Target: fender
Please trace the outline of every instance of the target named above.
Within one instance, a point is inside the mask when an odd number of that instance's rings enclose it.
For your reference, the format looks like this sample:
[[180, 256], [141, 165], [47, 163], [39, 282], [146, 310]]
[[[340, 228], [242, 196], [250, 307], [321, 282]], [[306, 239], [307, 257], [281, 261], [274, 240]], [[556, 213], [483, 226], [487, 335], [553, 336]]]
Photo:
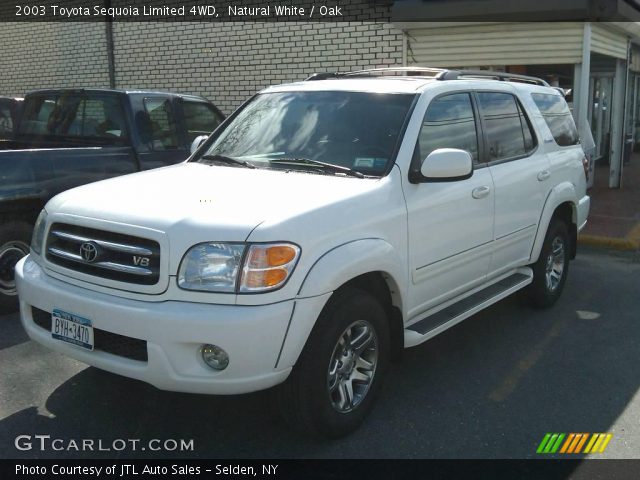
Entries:
[[347, 282], [361, 275], [376, 271], [384, 272], [395, 283], [392, 296], [397, 307], [402, 310], [401, 300], [405, 291], [407, 283], [406, 263], [392, 246], [384, 240], [376, 238], [368, 238], [354, 241], [338, 246], [327, 252], [316, 261], [307, 274], [300, 288], [276, 367], [283, 368], [294, 365], [312, 331], [319, 315], [334, 291]]
[[394, 247], [383, 239], [375, 238], [370, 238], [352, 241], [336, 247], [328, 251], [315, 262], [307, 274], [298, 292], [298, 298], [310, 297], [332, 292], [350, 280], [363, 274], [378, 271], [388, 274], [396, 284], [398, 291], [394, 293], [400, 298], [406, 290], [407, 280], [406, 258], [404, 262]]
[[531, 253], [530, 260], [536, 262], [540, 254], [547, 230], [554, 212], [559, 205], [566, 202], [571, 202], [574, 207], [574, 217], [575, 215], [575, 206], [578, 202], [578, 197], [574, 185], [570, 182], [565, 181], [554, 187], [549, 194], [546, 201], [538, 224], [538, 228]]

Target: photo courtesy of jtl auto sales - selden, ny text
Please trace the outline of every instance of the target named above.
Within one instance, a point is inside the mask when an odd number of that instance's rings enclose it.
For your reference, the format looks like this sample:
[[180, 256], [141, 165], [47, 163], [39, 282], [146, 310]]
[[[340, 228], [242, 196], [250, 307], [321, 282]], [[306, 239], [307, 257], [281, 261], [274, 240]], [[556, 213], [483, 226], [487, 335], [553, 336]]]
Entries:
[[0, 480], [290, 479], [295, 480], [640, 480], [640, 0], [15, 0], [0, 0]]

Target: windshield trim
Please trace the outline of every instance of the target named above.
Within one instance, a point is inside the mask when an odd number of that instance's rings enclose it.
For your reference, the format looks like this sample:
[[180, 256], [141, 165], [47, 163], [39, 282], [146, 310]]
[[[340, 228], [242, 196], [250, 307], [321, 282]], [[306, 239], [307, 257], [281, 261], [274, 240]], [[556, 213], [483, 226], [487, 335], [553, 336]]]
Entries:
[[[420, 97], [420, 93], [392, 92], [385, 92], [381, 95], [394, 95], [409, 96], [413, 97], [405, 116], [397, 138], [396, 143], [385, 168], [385, 170], [378, 175], [371, 175], [365, 174], [365, 178], [384, 178], [391, 172], [396, 163], [405, 133], [416, 105]], [[186, 161], [198, 163], [200, 159], [209, 148], [244, 109], [259, 96], [264, 95], [278, 94], [283, 92], [262, 91], [253, 95], [243, 103], [217, 127], [215, 131], [200, 146]], [[375, 94], [378, 92], [362, 92], [358, 90], [339, 90], [340, 92], [363, 93], [368, 93]], [[336, 90], [327, 88], [322, 90], [313, 90], [313, 92], [335, 92]], [[308, 92], [305, 90], [291, 90], [291, 92]], [[275, 172], [279, 169], [273, 169]]]

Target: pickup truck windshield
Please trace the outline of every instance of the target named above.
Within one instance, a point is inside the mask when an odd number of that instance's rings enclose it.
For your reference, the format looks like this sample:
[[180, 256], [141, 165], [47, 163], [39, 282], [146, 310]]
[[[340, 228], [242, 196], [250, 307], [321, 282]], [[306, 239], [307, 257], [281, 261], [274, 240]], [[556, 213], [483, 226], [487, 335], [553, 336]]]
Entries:
[[[342, 171], [353, 170], [369, 176], [382, 176], [391, 162], [406, 117], [415, 95], [336, 91], [306, 91], [302, 92], [283, 92], [260, 94], [242, 110], [196, 161], [205, 161], [215, 155], [228, 157], [248, 162], [258, 167], [287, 169], [320, 170], [318, 162], [345, 167]], [[322, 168], [323, 172], [341, 174], [341, 170]]]
[[118, 140], [124, 140], [127, 136], [124, 113], [118, 97], [107, 95], [98, 95], [84, 96], [79, 94], [53, 93], [49, 95], [37, 95], [29, 97], [25, 103], [23, 117], [19, 126], [19, 134], [52, 137], [58, 138], [69, 137], [77, 138], [79, 137]]

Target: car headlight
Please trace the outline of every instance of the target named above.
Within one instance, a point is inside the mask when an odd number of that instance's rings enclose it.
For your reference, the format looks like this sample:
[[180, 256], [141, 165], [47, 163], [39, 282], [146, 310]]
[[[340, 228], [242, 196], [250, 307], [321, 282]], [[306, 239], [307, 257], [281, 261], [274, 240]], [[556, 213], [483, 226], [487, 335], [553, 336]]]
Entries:
[[300, 247], [287, 243], [257, 244], [221, 243], [211, 242], [196, 245], [187, 252], [182, 260], [178, 274], [178, 286], [183, 289], [226, 293], [256, 293], [277, 289], [285, 283], [293, 270], [300, 254]]
[[41, 256], [44, 242], [44, 238], [47, 218], [47, 213], [45, 209], [42, 209], [36, 221], [33, 232], [30, 247], [33, 252]]

